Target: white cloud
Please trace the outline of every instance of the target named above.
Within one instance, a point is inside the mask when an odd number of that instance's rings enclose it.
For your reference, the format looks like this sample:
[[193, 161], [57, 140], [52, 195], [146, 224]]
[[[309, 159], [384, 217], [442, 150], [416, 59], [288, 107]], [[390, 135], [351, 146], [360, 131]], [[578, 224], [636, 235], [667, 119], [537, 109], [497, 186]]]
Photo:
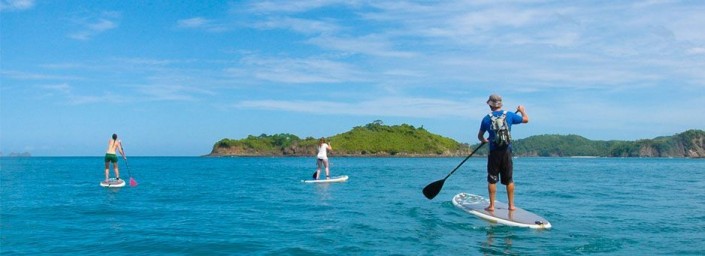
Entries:
[[705, 47], [692, 47], [694, 48], [689, 48], [687, 51], [688, 54], [698, 55], [701, 54], [705, 54]]
[[92, 95], [82, 94], [76, 93], [74, 87], [65, 83], [60, 84], [45, 85], [40, 88], [44, 89], [45, 93], [42, 97], [49, 98], [56, 98], [56, 97], [67, 100], [64, 102], [69, 105], [79, 105], [99, 103], [120, 103], [125, 101], [125, 99], [121, 97], [107, 93], [105, 93], [102, 95]]
[[[40, 86], [44, 94], [40, 97], [57, 99], [65, 104], [72, 105], [80, 105], [100, 103], [119, 103], [145, 101], [198, 101], [200, 97], [204, 95], [209, 96], [216, 95], [216, 93], [207, 89], [190, 86], [168, 84], [151, 84], [132, 86], [125, 86], [114, 89], [106, 88], [107, 91], [99, 92], [93, 91], [97, 88], [87, 88], [79, 86], [73, 86], [67, 83], [60, 83]], [[131, 96], [126, 96], [115, 93], [122, 90], [125, 94], [131, 94]]]
[[59, 92], [66, 94], [71, 92], [72, 88], [68, 84], [64, 83], [60, 84], [55, 84], [42, 86], [42, 88], [46, 89], [50, 91], [54, 91]]
[[[476, 2], [464, 2], [457, 1], [429, 4], [420, 4], [405, 2], [384, 2], [374, 6], [381, 11], [373, 12], [367, 12], [360, 14], [368, 21], [383, 24], [395, 24], [403, 29], [395, 33], [401, 33], [405, 36], [418, 37], [433, 41], [437, 40], [440, 45], [463, 45], [474, 44], [507, 45], [517, 42], [522, 43], [537, 41], [557, 41], [549, 38], [558, 37], [560, 42], [564, 41], [563, 37], [554, 32], [557, 19], [566, 20], [566, 16], [558, 15], [569, 10], [556, 7], [539, 7], [528, 4], [500, 4]], [[543, 34], [537, 39], [537, 32]], [[508, 37], [516, 40], [507, 40]]]
[[364, 54], [382, 57], [403, 58], [407, 58], [415, 56], [415, 52], [395, 50], [392, 41], [382, 36], [376, 35], [366, 35], [366, 36], [343, 38], [344, 37], [328, 36], [321, 36], [310, 39], [309, 42], [324, 49], [330, 49], [341, 52], [356, 54]]
[[264, 13], [299, 13], [308, 11], [316, 9], [327, 6], [336, 5], [355, 5], [356, 1], [332, 0], [299, 1], [289, 1], [285, 0], [281, 1], [275, 1], [272, 0], [268, 1], [256, 1], [248, 6], [247, 5], [247, 10], [250, 11]]
[[219, 23], [214, 20], [201, 17], [194, 17], [192, 18], [184, 19], [177, 21], [177, 27], [185, 29], [199, 29], [204, 30], [210, 32], [223, 32], [228, 30], [228, 26], [224, 24]]
[[143, 58], [116, 58], [115, 61], [116, 61], [130, 65], [134, 65], [143, 67], [146, 66], [154, 67], [155, 66], [167, 66], [167, 65], [193, 62], [193, 60], [181, 60], [165, 59]]
[[210, 21], [204, 18], [200, 17], [196, 17], [194, 18], [184, 19], [177, 22], [179, 27], [186, 28], [196, 28], [204, 26], [210, 22]]
[[0, 0], [0, 11], [18, 11], [27, 10], [33, 8], [35, 4], [35, 0]]
[[112, 29], [117, 27], [116, 23], [112, 21], [104, 19], [101, 19], [92, 24], [88, 24], [87, 26], [89, 29], [98, 33]]
[[467, 117], [469, 113], [476, 111], [466, 103], [440, 99], [408, 97], [382, 97], [380, 98], [352, 103], [328, 101], [268, 100], [243, 101], [233, 105], [239, 108], [297, 112], [318, 114], [369, 116], [417, 117]]
[[498, 8], [489, 8], [477, 11], [462, 13], [450, 20], [454, 26], [453, 28], [462, 31], [472, 32], [493, 30], [502, 27], [525, 27], [537, 23], [544, 15], [544, 13], [530, 9]]
[[319, 34], [323, 33], [326, 34], [336, 32], [342, 29], [333, 21], [327, 20], [318, 20], [287, 17], [274, 17], [268, 19], [265, 21], [254, 24], [255, 28], [266, 29], [289, 29], [298, 33], [307, 34]]
[[[263, 58], [255, 56], [251, 56], [242, 59], [243, 67], [225, 69], [230, 74], [236, 76], [248, 76], [260, 80], [278, 82], [293, 84], [316, 83], [337, 83], [355, 81], [359, 81], [362, 79], [354, 66], [345, 62], [341, 62], [320, 58]], [[244, 68], [248, 72], [243, 72]]]
[[116, 12], [103, 12], [96, 17], [95, 15], [90, 15], [86, 17], [75, 18], [74, 22], [79, 28], [72, 32], [68, 34], [68, 37], [73, 39], [85, 41], [85, 40], [89, 40], [98, 35], [107, 31], [117, 28], [119, 25], [118, 21], [122, 15]]
[[80, 80], [83, 78], [69, 75], [57, 75], [41, 73], [35, 73], [27, 72], [12, 70], [0, 70], [0, 74], [5, 78], [13, 79], [18, 80]]
[[144, 85], [137, 88], [137, 91], [147, 96], [146, 100], [155, 101], [194, 101], [198, 99], [195, 95], [215, 95], [215, 93], [211, 91], [204, 89], [194, 87], [179, 85]]

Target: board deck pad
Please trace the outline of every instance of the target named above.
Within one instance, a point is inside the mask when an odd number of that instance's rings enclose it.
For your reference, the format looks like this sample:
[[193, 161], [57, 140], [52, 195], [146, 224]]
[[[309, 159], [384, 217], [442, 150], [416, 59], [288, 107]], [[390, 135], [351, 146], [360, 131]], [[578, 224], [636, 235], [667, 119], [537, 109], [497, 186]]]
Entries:
[[347, 181], [349, 177], [347, 175], [343, 175], [341, 176], [332, 177], [329, 179], [322, 178], [317, 180], [310, 179], [312, 180], [302, 180], [302, 182], [307, 183], [328, 183], [339, 182], [343, 182]]
[[494, 211], [488, 211], [484, 209], [489, 205], [489, 200], [481, 196], [465, 193], [459, 193], [453, 197], [452, 201], [455, 206], [471, 214], [491, 222], [502, 224], [510, 226], [525, 227], [537, 229], [547, 229], [551, 228], [550, 222], [542, 217], [518, 207], [513, 211], [509, 211], [506, 203], [495, 201]]
[[103, 181], [99, 184], [103, 187], [124, 187], [126, 183], [123, 179], [118, 180], [114, 178], [110, 178], [107, 182]]

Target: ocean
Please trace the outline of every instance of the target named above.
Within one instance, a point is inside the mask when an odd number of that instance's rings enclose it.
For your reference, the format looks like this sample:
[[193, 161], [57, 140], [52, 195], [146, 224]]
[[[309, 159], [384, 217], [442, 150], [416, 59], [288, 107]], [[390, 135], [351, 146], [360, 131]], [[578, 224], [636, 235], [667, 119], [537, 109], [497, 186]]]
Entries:
[[[315, 159], [300, 157], [207, 158], [197, 157], [129, 157], [129, 171], [139, 186], [104, 189], [98, 183], [104, 178], [102, 157], [31, 157], [27, 158], [0, 158], [0, 255], [46, 254], [87, 255], [168, 254], [189, 255], [594, 255], [705, 255], [705, 159], [631, 158], [515, 158], [516, 205], [548, 219], [554, 228], [547, 230], [536, 230], [492, 224], [456, 209], [450, 201], [455, 194], [465, 192], [487, 196], [485, 158], [472, 158], [447, 180], [440, 194], [430, 201], [420, 193], [426, 185], [447, 175], [463, 158], [353, 158], [331, 157], [331, 175], [350, 175], [348, 182], [329, 184], [305, 184], [300, 180], [310, 178], [315, 169]], [[506, 202], [505, 186], [498, 186], [498, 200]], [[121, 159], [121, 177], [129, 180], [128, 169]]]

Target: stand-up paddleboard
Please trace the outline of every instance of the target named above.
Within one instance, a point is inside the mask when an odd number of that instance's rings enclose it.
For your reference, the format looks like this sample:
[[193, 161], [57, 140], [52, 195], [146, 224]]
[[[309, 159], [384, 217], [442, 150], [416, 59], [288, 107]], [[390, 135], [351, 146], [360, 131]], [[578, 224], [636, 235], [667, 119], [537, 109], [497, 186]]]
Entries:
[[320, 178], [322, 179], [314, 180], [302, 180], [302, 182], [307, 183], [326, 183], [343, 182], [347, 181], [349, 177], [347, 175], [343, 175], [341, 176], [331, 177], [330, 179]]
[[100, 182], [100, 186], [105, 187], [111, 188], [124, 187], [126, 183], [123, 179], [118, 180], [114, 178], [111, 178], [107, 181], [109, 182], [104, 181]]
[[483, 198], [482, 196], [464, 193], [459, 193], [453, 197], [452, 201], [455, 206], [471, 214], [491, 222], [502, 224], [510, 226], [525, 227], [536, 229], [547, 229], [551, 228], [550, 222], [542, 217], [518, 207], [513, 211], [508, 211], [508, 205], [501, 202], [495, 201], [494, 211], [486, 211], [485, 209], [489, 204], [489, 199]]

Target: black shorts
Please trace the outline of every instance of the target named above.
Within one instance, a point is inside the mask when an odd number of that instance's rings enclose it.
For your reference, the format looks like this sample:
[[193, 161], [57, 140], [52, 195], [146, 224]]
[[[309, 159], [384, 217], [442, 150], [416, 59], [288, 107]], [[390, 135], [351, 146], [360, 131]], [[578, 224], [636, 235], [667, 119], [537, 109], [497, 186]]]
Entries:
[[496, 184], [501, 178], [501, 183], [505, 185], [511, 184], [513, 181], [512, 175], [513, 173], [513, 168], [512, 153], [510, 148], [499, 150], [491, 150], [488, 157], [487, 168], [488, 175], [487, 178], [488, 183], [492, 184]]

